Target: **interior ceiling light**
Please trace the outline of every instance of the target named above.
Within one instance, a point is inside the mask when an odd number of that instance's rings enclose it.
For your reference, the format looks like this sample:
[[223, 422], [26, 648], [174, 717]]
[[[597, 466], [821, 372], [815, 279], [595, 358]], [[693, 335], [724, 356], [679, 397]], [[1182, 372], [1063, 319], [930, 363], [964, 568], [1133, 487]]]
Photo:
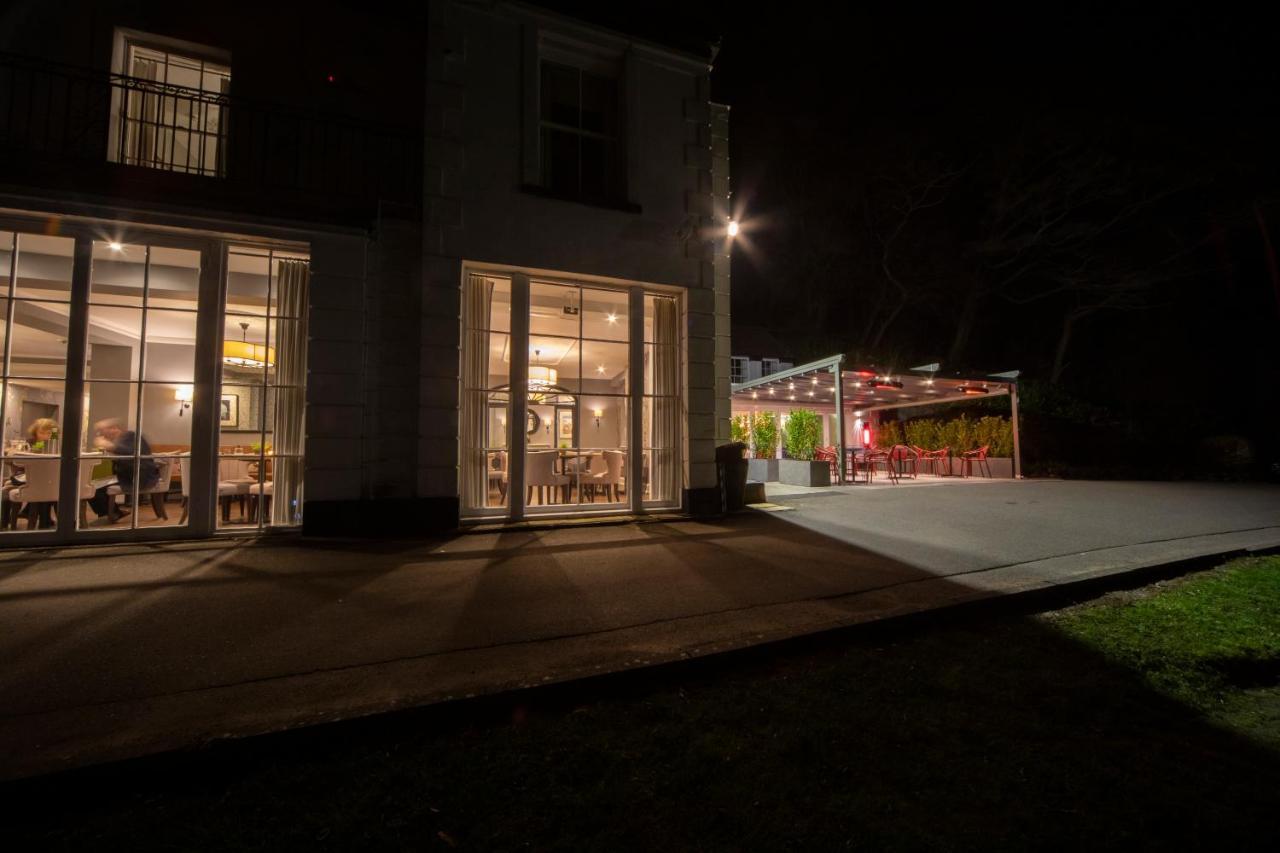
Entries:
[[959, 392], [968, 395], [979, 395], [989, 393], [988, 389], [985, 385], [973, 384], [962, 384], [955, 389]]
[[224, 340], [223, 345], [223, 360], [225, 364], [252, 369], [259, 369], [274, 365], [274, 349], [261, 344], [247, 342], [247, 330], [250, 324], [246, 322], [239, 322], [242, 332], [242, 341]]
[[618, 318], [616, 313], [609, 313], [606, 318], [610, 324], [616, 324]]

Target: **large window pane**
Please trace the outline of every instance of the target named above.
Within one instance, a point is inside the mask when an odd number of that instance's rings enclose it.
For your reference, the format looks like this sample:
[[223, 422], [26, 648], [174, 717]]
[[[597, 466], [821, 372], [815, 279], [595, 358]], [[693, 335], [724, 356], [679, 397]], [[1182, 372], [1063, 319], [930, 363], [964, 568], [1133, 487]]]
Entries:
[[626, 394], [629, 389], [629, 344], [585, 340], [582, 345], [583, 353], [583, 379], [581, 387], [584, 393], [590, 392], [608, 394]]
[[138, 384], [131, 382], [113, 382], [91, 381], [85, 383], [86, 414], [82, 448], [86, 452], [100, 452], [118, 456], [119, 435], [130, 434], [136, 429], [138, 405]]
[[[43, 300], [70, 301], [70, 296], [74, 249], [74, 238], [27, 234], [17, 234], [18, 257], [16, 267], [15, 296]], [[6, 263], [0, 270], [0, 274], [7, 280], [9, 269], [6, 256]]]
[[8, 371], [10, 376], [46, 377], [61, 378], [66, 376], [66, 343], [68, 335], [69, 305], [65, 303], [14, 300], [12, 325], [8, 335], [11, 347]]
[[41, 380], [11, 380], [5, 383], [4, 392], [5, 422], [4, 426], [2, 486], [0, 490], [0, 529], [7, 530], [51, 530], [55, 526], [59, 484], [61, 437], [64, 420], [64, 385], [60, 382]]
[[589, 289], [583, 289], [582, 294], [582, 334], [584, 338], [612, 341], [629, 341], [629, 326], [628, 319], [629, 297], [626, 292]]
[[534, 282], [530, 286], [530, 335], [547, 335], [576, 338], [580, 336], [580, 289], [576, 287]]
[[184, 396], [190, 396], [191, 386], [179, 383], [147, 383], [142, 386], [142, 433], [147, 439], [152, 451], [156, 453], [189, 453], [191, 449], [191, 434], [192, 418], [189, 403], [183, 400]]
[[553, 394], [563, 390], [575, 392], [579, 389], [581, 374], [580, 341], [576, 338], [553, 337], [544, 335], [531, 336], [529, 346], [528, 368], [529, 390], [534, 393]]
[[228, 252], [226, 286], [226, 313], [231, 314], [244, 314], [264, 316], [267, 312], [270, 281], [269, 256], [267, 250], [233, 249]]
[[192, 383], [194, 376], [195, 342], [197, 315], [191, 312], [156, 310], [149, 310], [146, 315], [146, 365], [143, 379], [147, 380], [183, 383]]
[[147, 303], [150, 308], [174, 308], [194, 310], [198, 307], [200, 253], [197, 251], [156, 246], [151, 248]]
[[133, 380], [138, 378], [143, 310], [131, 307], [91, 305], [89, 309], [87, 360], [87, 378], [94, 379]]
[[111, 241], [94, 241], [92, 248], [92, 266], [90, 290], [90, 301], [95, 304], [105, 305], [109, 304], [142, 307], [146, 274], [147, 247], [143, 245], [122, 243]]

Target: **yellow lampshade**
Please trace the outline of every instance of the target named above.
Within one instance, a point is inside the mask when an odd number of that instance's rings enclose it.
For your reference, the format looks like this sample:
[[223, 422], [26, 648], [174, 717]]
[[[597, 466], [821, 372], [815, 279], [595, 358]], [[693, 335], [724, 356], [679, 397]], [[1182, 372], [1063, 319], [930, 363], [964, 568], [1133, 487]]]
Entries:
[[258, 368], [273, 366], [275, 357], [274, 349], [261, 344], [251, 343], [246, 341], [224, 340], [223, 349], [223, 361], [227, 364], [241, 367]]
[[528, 380], [530, 387], [534, 388], [551, 386], [556, 384], [558, 379], [557, 369], [545, 366], [530, 365], [528, 369]]

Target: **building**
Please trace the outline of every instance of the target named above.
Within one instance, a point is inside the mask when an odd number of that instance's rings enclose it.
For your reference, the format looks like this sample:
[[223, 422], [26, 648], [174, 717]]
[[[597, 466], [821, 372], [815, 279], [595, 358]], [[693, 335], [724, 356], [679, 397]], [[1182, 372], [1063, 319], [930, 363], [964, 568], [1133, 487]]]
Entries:
[[519, 3], [432, 0], [409, 11], [373, 3], [326, 6], [230, 4], [216, 17], [158, 2], [19, 2], [0, 38], [0, 262], [5, 340], [0, 417], [4, 427], [3, 542], [22, 545], [176, 538], [294, 528], [325, 534], [415, 534], [483, 519], [664, 509], [700, 512], [718, 505], [713, 448], [729, 436], [728, 111], [708, 99], [713, 49], [649, 42]]
[[789, 369], [794, 366], [792, 359], [780, 357], [786, 348], [769, 330], [759, 326], [736, 324], [732, 330], [733, 352], [730, 361], [731, 383], [735, 385], [756, 380], [768, 375]]

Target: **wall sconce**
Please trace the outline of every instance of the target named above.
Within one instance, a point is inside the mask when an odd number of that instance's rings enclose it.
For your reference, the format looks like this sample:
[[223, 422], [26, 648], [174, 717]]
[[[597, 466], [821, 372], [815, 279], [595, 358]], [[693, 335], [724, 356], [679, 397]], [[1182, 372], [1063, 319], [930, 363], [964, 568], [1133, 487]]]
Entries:
[[592, 412], [595, 419], [595, 425], [597, 429], [600, 427], [600, 420], [602, 416], [603, 412], [603, 408], [594, 408]]
[[193, 385], [189, 384], [182, 384], [175, 387], [175, 400], [180, 403], [179, 410], [179, 417], [183, 416], [184, 410], [190, 408], [194, 393]]

